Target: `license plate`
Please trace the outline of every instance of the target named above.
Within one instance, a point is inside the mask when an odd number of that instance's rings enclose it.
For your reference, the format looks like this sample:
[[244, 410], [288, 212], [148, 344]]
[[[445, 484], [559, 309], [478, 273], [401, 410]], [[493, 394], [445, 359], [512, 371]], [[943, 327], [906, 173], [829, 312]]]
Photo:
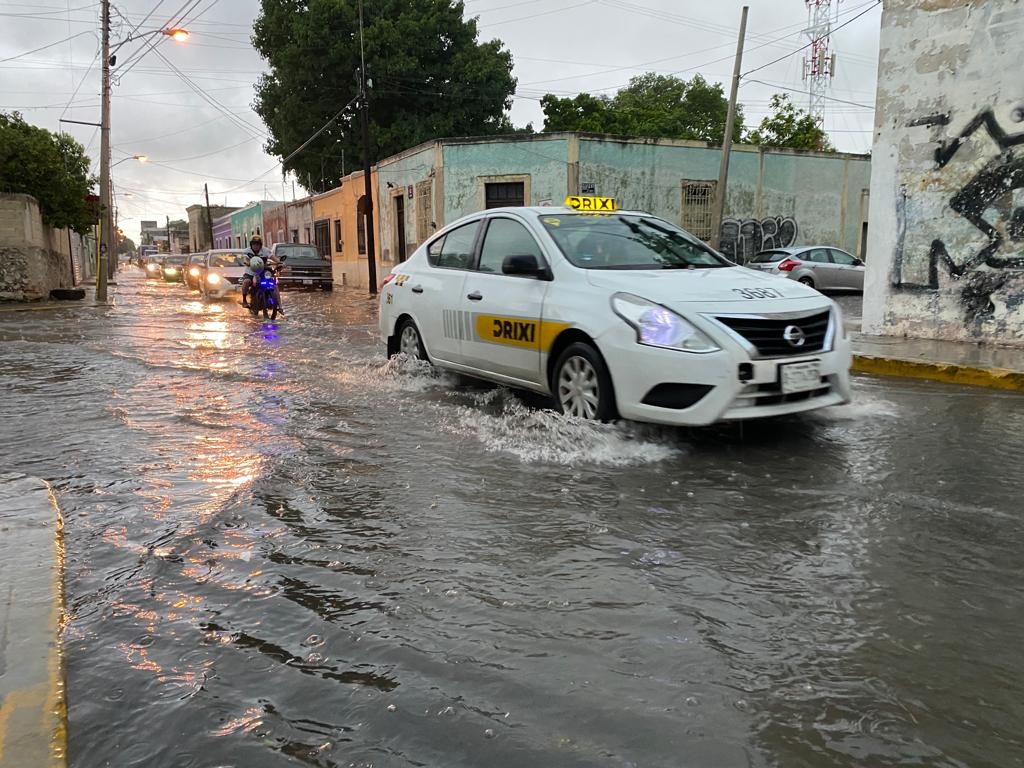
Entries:
[[310, 279], [303, 279], [302, 282], [302, 284], [307, 285], [311, 285], [313, 281]]
[[779, 365], [781, 389], [783, 393], [789, 393], [805, 391], [819, 388], [821, 384], [820, 361], [808, 361], [797, 363]]

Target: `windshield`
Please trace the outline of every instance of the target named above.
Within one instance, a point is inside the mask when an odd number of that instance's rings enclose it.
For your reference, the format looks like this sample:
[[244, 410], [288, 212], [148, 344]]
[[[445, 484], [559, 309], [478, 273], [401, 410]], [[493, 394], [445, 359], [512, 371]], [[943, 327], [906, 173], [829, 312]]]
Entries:
[[209, 259], [209, 266], [214, 267], [229, 267], [244, 266], [242, 259], [240, 254], [225, 253], [223, 254], [210, 254]]
[[165, 257], [164, 262], [165, 264], [174, 265], [180, 265], [185, 263], [186, 257], [185, 255], [174, 255]]
[[292, 260], [297, 259], [309, 259], [329, 261], [327, 257], [322, 257], [320, 253], [316, 247], [311, 245], [298, 245], [278, 246], [274, 254], [278, 258], [285, 256]]
[[660, 219], [636, 214], [595, 215], [577, 214], [540, 215], [540, 220], [568, 260], [575, 266], [587, 269], [614, 269], [631, 270], [709, 268], [735, 266], [691, 234]]
[[783, 259], [789, 255], [789, 253], [784, 251], [765, 251], [754, 256], [750, 261], [750, 263], [769, 263], [779, 261]]

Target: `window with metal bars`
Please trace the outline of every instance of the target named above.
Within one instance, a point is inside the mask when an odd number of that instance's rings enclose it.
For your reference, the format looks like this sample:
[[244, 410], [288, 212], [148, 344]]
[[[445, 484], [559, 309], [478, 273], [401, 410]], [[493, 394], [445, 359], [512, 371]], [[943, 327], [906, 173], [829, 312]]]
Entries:
[[713, 235], [713, 208], [717, 181], [682, 180], [681, 227], [695, 236], [706, 242], [711, 240]]

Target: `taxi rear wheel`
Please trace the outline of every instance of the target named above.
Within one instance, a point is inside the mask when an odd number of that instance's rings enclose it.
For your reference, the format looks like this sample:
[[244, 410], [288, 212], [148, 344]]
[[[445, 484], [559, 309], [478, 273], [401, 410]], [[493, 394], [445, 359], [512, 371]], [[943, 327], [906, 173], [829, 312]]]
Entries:
[[608, 421], [616, 417], [614, 394], [611, 379], [606, 366], [597, 350], [588, 343], [577, 342], [568, 346], [560, 355], [555, 365], [552, 386], [558, 408], [562, 413], [590, 420]]
[[399, 331], [398, 348], [398, 352], [420, 360], [427, 360], [427, 356], [417, 327], [413, 320], [406, 318], [402, 323]]

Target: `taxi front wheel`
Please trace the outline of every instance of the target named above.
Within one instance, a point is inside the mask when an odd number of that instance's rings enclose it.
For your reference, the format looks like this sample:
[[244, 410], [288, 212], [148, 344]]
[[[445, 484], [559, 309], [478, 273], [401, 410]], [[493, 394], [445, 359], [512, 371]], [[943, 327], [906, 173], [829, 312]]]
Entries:
[[427, 356], [418, 329], [413, 320], [406, 318], [401, 325], [399, 332], [398, 352], [420, 360], [427, 360]]
[[589, 420], [609, 421], [617, 417], [611, 377], [598, 351], [588, 343], [576, 342], [567, 347], [560, 355], [555, 365], [552, 388], [558, 408], [562, 413]]

